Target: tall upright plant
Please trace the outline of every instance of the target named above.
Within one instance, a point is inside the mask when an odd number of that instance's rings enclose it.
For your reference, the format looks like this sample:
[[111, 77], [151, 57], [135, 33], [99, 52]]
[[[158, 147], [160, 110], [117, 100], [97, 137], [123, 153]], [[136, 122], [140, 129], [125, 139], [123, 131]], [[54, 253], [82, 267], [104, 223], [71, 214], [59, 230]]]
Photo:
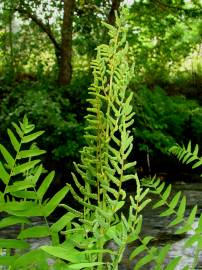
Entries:
[[[66, 235], [68, 244], [69, 239], [73, 239], [72, 248], [77, 249], [76, 254], [77, 262], [80, 267], [91, 267], [96, 266], [100, 269], [103, 269], [104, 260], [103, 260], [105, 253], [110, 253], [111, 259], [105, 263], [109, 269], [117, 269], [122, 257], [127, 244], [133, 237], [141, 220], [139, 213], [143, 207], [141, 201], [147, 193], [147, 190], [142, 193], [139, 185], [139, 181], [137, 175], [129, 174], [127, 170], [135, 166], [135, 162], [128, 162], [127, 160], [132, 148], [133, 138], [128, 128], [132, 125], [134, 113], [130, 104], [132, 97], [132, 93], [127, 93], [126, 89], [133, 74], [133, 67], [129, 67], [127, 59], [128, 51], [128, 45], [126, 41], [126, 34], [127, 30], [124, 25], [127, 14], [125, 10], [121, 16], [116, 18], [116, 27], [103, 23], [109, 30], [110, 41], [109, 45], [105, 44], [98, 46], [96, 59], [92, 62], [94, 81], [89, 90], [90, 97], [88, 100], [89, 104], [88, 111], [86, 118], [88, 124], [85, 135], [86, 145], [81, 152], [81, 164], [75, 164], [77, 175], [72, 173], [75, 185], [75, 189], [71, 184], [67, 185], [74, 199], [80, 203], [83, 209], [78, 211], [73, 209], [66, 205], [61, 205], [72, 213], [76, 215], [77, 220], [64, 233]], [[137, 183], [138, 189], [136, 199], [131, 198], [131, 207], [128, 219], [121, 214], [120, 218], [117, 213], [123, 206], [125, 202], [126, 194], [123, 188], [123, 183], [133, 178]], [[109, 240], [115, 241], [118, 248], [116, 252], [106, 249]], [[53, 247], [46, 247], [42, 248], [48, 252], [53, 251]], [[55, 247], [52, 255], [59, 248]], [[144, 206], [150, 201], [145, 200]], [[78, 266], [72, 264], [72, 269]]]

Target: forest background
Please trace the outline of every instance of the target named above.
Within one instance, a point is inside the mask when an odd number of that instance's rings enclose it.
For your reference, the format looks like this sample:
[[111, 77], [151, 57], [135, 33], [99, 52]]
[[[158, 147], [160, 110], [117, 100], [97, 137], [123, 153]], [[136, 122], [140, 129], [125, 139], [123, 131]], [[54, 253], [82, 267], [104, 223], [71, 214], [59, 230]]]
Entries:
[[40, 141], [40, 147], [48, 152], [43, 159], [48, 170], [55, 169], [57, 173], [57, 179], [67, 178], [72, 167], [72, 160], [77, 161], [80, 156], [79, 151], [84, 143], [83, 139], [87, 101], [87, 90], [92, 80], [90, 64], [96, 53], [95, 48], [100, 44], [108, 42], [107, 32], [101, 25], [101, 20], [113, 25], [115, 21], [115, 12], [119, 12], [122, 5], [127, 4], [129, 9], [128, 26], [128, 39], [130, 50], [128, 61], [135, 64], [134, 75], [128, 90], [134, 92], [133, 105], [136, 114], [132, 132], [135, 138], [135, 155], [130, 158], [138, 160], [138, 167], [139, 173], [146, 174], [156, 172], [162, 175], [175, 173], [175, 178], [180, 165], [175, 162], [169, 155], [168, 149], [176, 143], [187, 145], [189, 139], [201, 146], [202, 138], [202, 95], [201, 91], [202, 75], [202, 19], [202, 4], [200, 0], [140, 0], [125, 2], [118, 0], [65, 0], [61, 1], [35, 0], [3, 0], [0, 7], [0, 141], [7, 144], [6, 129], [11, 123], [21, 119], [26, 114], [31, 122], [35, 124], [38, 130], [45, 130], [45, 134]]

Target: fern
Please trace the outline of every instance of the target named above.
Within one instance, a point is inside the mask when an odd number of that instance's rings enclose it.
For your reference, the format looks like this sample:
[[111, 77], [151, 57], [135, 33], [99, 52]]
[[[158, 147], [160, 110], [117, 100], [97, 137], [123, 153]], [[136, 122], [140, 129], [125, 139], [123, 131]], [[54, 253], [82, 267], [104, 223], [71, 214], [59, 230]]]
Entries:
[[[49, 173], [41, 182], [41, 177], [43, 173], [43, 168], [40, 159], [37, 157], [46, 152], [39, 149], [34, 142], [43, 132], [34, 132], [34, 125], [29, 124], [25, 116], [23, 122], [18, 125], [14, 123], [15, 132], [8, 128], [8, 133], [13, 149], [14, 155], [10, 152], [2, 145], [0, 145], [0, 151], [4, 159], [0, 164], [0, 178], [4, 186], [4, 191], [0, 193], [0, 210], [4, 216], [0, 222], [0, 229], [16, 225], [20, 225], [20, 231], [17, 236], [17, 239], [0, 239], [0, 247], [6, 250], [6, 256], [0, 257], [0, 265], [6, 265], [12, 267], [12, 269], [22, 269], [28, 265], [40, 263], [39, 265], [43, 264], [43, 269], [48, 269], [47, 259], [47, 255], [41, 250], [27, 252], [22, 256], [22, 251], [30, 247], [26, 239], [50, 236], [53, 244], [59, 242], [59, 237], [58, 233], [61, 228], [61, 223], [63, 216], [58, 222], [51, 226], [48, 223], [47, 219], [68, 192], [68, 188], [64, 187], [49, 200], [44, 200], [44, 197], [54, 177], [54, 172]], [[44, 225], [36, 226], [31, 226], [31, 217], [43, 217], [44, 221]], [[68, 214], [66, 217], [66, 222], [71, 220], [72, 215]], [[12, 250], [15, 250], [15, 255], [12, 257]]]
[[195, 253], [195, 259], [191, 269], [195, 269], [198, 259], [199, 253], [202, 249], [202, 231], [201, 227], [202, 223], [202, 214], [200, 214], [198, 225], [196, 228], [195, 224], [195, 220], [197, 212], [197, 205], [194, 206], [187, 217], [185, 216], [186, 204], [186, 196], [181, 194], [181, 190], [173, 196], [171, 200], [170, 196], [172, 187], [171, 184], [166, 187], [164, 182], [162, 183], [159, 179], [153, 178], [148, 180], [144, 179], [141, 183], [148, 188], [150, 193], [154, 194], [159, 197], [159, 200], [153, 205], [153, 209], [158, 208], [163, 206], [165, 210], [161, 210], [160, 217], [170, 216], [174, 219], [167, 225], [170, 227], [176, 226], [175, 234], [184, 234], [192, 231], [192, 234], [185, 243], [186, 248], [196, 244]]
[[191, 140], [188, 144], [188, 146], [186, 147], [183, 145], [182, 147], [178, 145], [176, 145], [172, 147], [169, 149], [170, 153], [171, 153], [177, 157], [182, 163], [186, 163], [187, 164], [192, 163], [192, 169], [196, 168], [202, 165], [202, 158], [198, 156], [198, 153], [199, 149], [198, 144], [196, 144], [193, 151], [192, 152]]
[[[76, 268], [77, 263], [86, 263], [95, 265], [96, 261], [98, 269], [102, 269], [103, 255], [108, 252], [111, 256], [111, 261], [106, 262], [109, 269], [117, 269], [127, 242], [125, 239], [129, 231], [133, 230], [138, 217], [131, 213], [137, 219], [132, 222], [132, 216], [130, 216], [130, 225], [124, 226], [123, 219], [127, 225], [128, 222], [125, 217], [119, 218], [117, 212], [123, 207], [126, 194], [122, 186], [124, 182], [133, 179], [138, 181], [135, 176], [128, 173], [126, 171], [134, 166], [135, 162], [128, 163], [127, 159], [132, 149], [132, 142], [133, 138], [128, 130], [133, 123], [133, 118], [134, 114], [130, 103], [133, 93], [129, 94], [125, 91], [133, 73], [133, 68], [129, 67], [127, 61], [128, 45], [126, 41], [126, 30], [124, 26], [125, 22], [126, 14], [122, 14], [116, 21], [116, 27], [105, 24], [108, 29], [111, 40], [109, 45], [100, 45], [97, 49], [97, 57], [92, 63], [94, 82], [89, 90], [90, 97], [88, 101], [90, 105], [87, 110], [88, 114], [86, 118], [88, 124], [85, 135], [86, 145], [81, 152], [81, 164], [75, 164], [77, 175], [72, 173], [76, 188], [67, 183], [67, 186], [75, 200], [79, 202], [83, 207], [83, 211], [81, 212], [68, 206], [62, 205], [79, 219], [62, 234], [66, 234], [67, 239], [73, 239], [71, 248], [83, 250], [77, 252], [78, 261], [74, 262], [70, 262], [70, 268]], [[104, 248], [109, 240], [113, 240], [119, 245], [119, 250], [117, 254]], [[50, 247], [44, 247], [46, 251], [50, 252]], [[85, 256], [81, 256], [85, 251]], [[115, 234], [117, 229], [118, 235]]]

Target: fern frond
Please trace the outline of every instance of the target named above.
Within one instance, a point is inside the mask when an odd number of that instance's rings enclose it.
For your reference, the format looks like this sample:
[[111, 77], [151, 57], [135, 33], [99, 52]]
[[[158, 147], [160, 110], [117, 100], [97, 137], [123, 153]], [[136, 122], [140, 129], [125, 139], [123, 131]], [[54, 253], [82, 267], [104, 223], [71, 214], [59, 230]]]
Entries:
[[[18, 234], [18, 239], [24, 239], [50, 236], [53, 243], [59, 243], [59, 238], [58, 231], [53, 229], [63, 225], [65, 220], [69, 219], [64, 217], [64, 218], [51, 229], [47, 221], [47, 217], [53, 212], [61, 201], [66, 195], [68, 191], [68, 187], [65, 187], [59, 191], [50, 199], [44, 200], [44, 197], [54, 177], [54, 172], [49, 173], [45, 178], [41, 179], [44, 171], [41, 161], [38, 157], [46, 152], [36, 147], [35, 140], [43, 133], [42, 131], [34, 132], [34, 125], [29, 124], [28, 119], [24, 117], [23, 121], [18, 124], [13, 123], [14, 131], [8, 129], [8, 133], [13, 150], [12, 153], [8, 151], [5, 146], [0, 145], [0, 151], [4, 160], [0, 164], [0, 177], [5, 191], [0, 194], [0, 212], [3, 212], [5, 217], [0, 221], [0, 228], [16, 225], [17, 224], [21, 226], [21, 229]], [[39, 267], [43, 260], [43, 270], [47, 265], [47, 255], [43, 252], [39, 250], [32, 252], [22, 253], [29, 245], [21, 240], [7, 239], [0, 239], [0, 244], [2, 248], [6, 250], [8, 256], [3, 256], [0, 260], [0, 265], [6, 265], [14, 269], [20, 269], [16, 266], [27, 266], [31, 265], [34, 259], [33, 254], [40, 254], [44, 256], [44, 260], [40, 259], [35, 261]], [[40, 226], [31, 226], [30, 217], [40, 217], [44, 218], [44, 224]], [[16, 255], [11, 256], [10, 252], [11, 248], [15, 250]], [[19, 256], [18, 249], [23, 249], [19, 253], [24, 256]], [[23, 242], [27, 245], [22, 245]]]
[[183, 145], [182, 147], [178, 145], [171, 147], [169, 151], [174, 155], [183, 163], [187, 164], [191, 163], [193, 164], [192, 167], [193, 169], [198, 167], [202, 165], [202, 158], [198, 156], [198, 154], [199, 148], [197, 144], [195, 146], [193, 151], [192, 152], [191, 140], [188, 144], [188, 146], [186, 147]]
[[[186, 205], [186, 196], [182, 195], [180, 191], [177, 193], [170, 200], [170, 195], [172, 186], [170, 185], [166, 187], [164, 183], [154, 177], [153, 179], [147, 180], [143, 180], [143, 185], [149, 188], [150, 192], [158, 196], [159, 196], [160, 200], [152, 206], [153, 208], [166, 207], [167, 209], [161, 211], [160, 216], [172, 216], [173, 220], [167, 226], [177, 226], [175, 233], [178, 234], [183, 234], [192, 231], [192, 236], [188, 238], [185, 244], [186, 247], [193, 245], [195, 243], [197, 243], [196, 252], [195, 258], [198, 259], [199, 251], [202, 250], [202, 231], [201, 227], [202, 223], [202, 215], [200, 215], [197, 228], [195, 225], [196, 216], [197, 212], [197, 204], [192, 208], [188, 216], [185, 215]], [[193, 270], [196, 265], [196, 260], [194, 260]], [[188, 151], [191, 151], [191, 147], [190, 145]]]
[[[131, 175], [127, 175], [127, 170], [133, 166], [136, 162], [131, 162], [128, 166], [126, 161], [132, 149], [132, 142], [133, 138], [127, 130], [133, 123], [132, 117], [134, 116], [130, 103], [132, 99], [132, 94], [126, 95], [126, 89], [133, 73], [127, 62], [128, 45], [126, 42], [126, 32], [124, 29], [125, 19], [123, 14], [122, 19], [118, 19], [116, 27], [107, 26], [110, 30], [109, 35], [111, 39], [109, 45], [105, 44], [98, 46], [96, 59], [92, 61], [94, 81], [89, 89], [89, 95], [91, 96], [88, 100], [90, 105], [87, 109], [88, 114], [86, 117], [88, 124], [86, 130], [85, 138], [87, 145], [81, 152], [81, 164], [75, 165], [76, 170], [82, 178], [82, 181], [78, 181], [78, 179], [73, 173], [73, 178], [77, 188], [84, 198], [78, 198], [77, 191], [70, 187], [71, 194], [80, 201], [82, 205], [88, 200], [90, 208], [92, 200], [97, 201], [98, 207], [104, 207], [109, 192], [109, 197], [114, 195], [118, 203], [119, 198], [125, 194], [121, 187], [123, 182], [133, 178]], [[93, 196], [92, 186], [95, 186], [97, 190]], [[118, 146], [114, 148], [114, 142]], [[85, 203], [85, 208], [89, 206]]]

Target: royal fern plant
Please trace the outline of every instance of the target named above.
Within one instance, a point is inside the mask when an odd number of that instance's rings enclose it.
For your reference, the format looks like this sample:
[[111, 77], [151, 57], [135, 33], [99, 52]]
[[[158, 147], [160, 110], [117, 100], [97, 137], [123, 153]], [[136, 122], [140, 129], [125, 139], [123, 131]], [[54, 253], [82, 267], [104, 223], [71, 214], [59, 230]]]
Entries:
[[[147, 205], [152, 203], [153, 196], [157, 195], [157, 202], [153, 203], [153, 208], [163, 207], [160, 216], [171, 216], [172, 220], [168, 226], [177, 226], [176, 234], [185, 233], [192, 230], [193, 234], [186, 243], [186, 247], [195, 244], [195, 258], [190, 269], [195, 269], [199, 253], [202, 247], [202, 218], [200, 214], [198, 226], [193, 226], [197, 211], [197, 206], [193, 207], [188, 217], [185, 215], [186, 199], [180, 192], [171, 197], [171, 185], [167, 186], [159, 180], [154, 178], [140, 181], [134, 169], [136, 162], [131, 162], [129, 156], [133, 148], [133, 137], [130, 132], [130, 128], [134, 121], [134, 112], [130, 103], [134, 95], [126, 90], [133, 74], [133, 67], [128, 66], [129, 49], [126, 39], [127, 31], [126, 22], [128, 14], [124, 8], [120, 16], [116, 18], [116, 25], [113, 26], [103, 23], [108, 29], [110, 38], [109, 45], [103, 44], [97, 47], [97, 57], [92, 63], [94, 79], [89, 91], [88, 107], [86, 119], [87, 123], [85, 134], [86, 145], [81, 152], [81, 164], [75, 164], [75, 173], [72, 173], [73, 183], [68, 183], [51, 198], [48, 198], [47, 192], [54, 178], [54, 172], [46, 174], [38, 156], [45, 153], [36, 146], [35, 141], [43, 132], [34, 132], [34, 126], [28, 123], [27, 117], [18, 124], [13, 124], [15, 131], [7, 130], [13, 149], [8, 149], [0, 144], [0, 150], [3, 159], [0, 165], [0, 175], [2, 190], [0, 194], [0, 208], [1, 214], [0, 229], [18, 225], [19, 230], [16, 234], [16, 239], [0, 238], [0, 246], [2, 253], [0, 264], [5, 269], [37, 269], [44, 270], [48, 269], [63, 270], [79, 269], [118, 270], [128, 244], [135, 246], [128, 259], [133, 262], [135, 270], [151, 266], [156, 270], [174, 270], [180, 262], [180, 256], [168, 261], [167, 256], [171, 247], [167, 245], [160, 249], [152, 244], [153, 237], [142, 235], [142, 211]], [[51, 243], [33, 250], [29, 250], [29, 238], [40, 238], [49, 237]], [[134, 196], [130, 196], [128, 205], [126, 207], [126, 193], [122, 185], [128, 181], [133, 181], [136, 192]], [[58, 207], [64, 208], [65, 214], [53, 223], [49, 223], [49, 217]], [[79, 206], [75, 208], [65, 203], [66, 196], [74, 199]], [[33, 217], [40, 217], [41, 225], [33, 226]], [[124, 215], [124, 206], [129, 210]]]
[[[66, 236], [66, 241], [59, 246], [55, 247], [46, 246], [42, 249], [50, 254], [69, 261], [68, 269], [117, 269], [122, 257], [127, 244], [134, 240], [140, 229], [141, 217], [139, 214], [149, 200], [143, 201], [147, 191], [143, 191], [140, 187], [137, 175], [128, 173], [128, 170], [134, 167], [136, 163], [127, 161], [133, 147], [133, 138], [129, 130], [130, 127], [133, 123], [134, 113], [130, 104], [132, 97], [132, 93], [127, 93], [127, 87], [133, 74], [133, 67], [129, 67], [128, 62], [128, 45], [126, 41], [126, 34], [127, 30], [125, 26], [126, 12], [125, 10], [120, 17], [116, 19], [116, 27], [103, 23], [109, 30], [110, 41], [109, 45], [105, 44], [98, 46], [96, 59], [92, 63], [94, 80], [89, 90], [88, 109], [88, 113], [86, 117], [87, 125], [85, 136], [86, 145], [81, 152], [81, 164], [75, 164], [76, 173], [72, 173], [73, 180], [75, 185], [67, 184], [73, 198], [83, 207], [79, 209], [73, 209], [67, 205], [63, 204], [60, 205], [75, 216], [74, 222], [61, 232]], [[135, 198], [131, 198], [130, 212], [128, 217], [118, 213], [124, 205], [126, 197], [126, 193], [123, 188], [123, 184], [130, 180], [134, 180], [134, 185], [137, 184], [137, 194]], [[113, 240], [117, 246], [116, 250], [109, 249], [107, 244]], [[75, 256], [70, 258], [70, 254]], [[64, 258], [61, 254], [65, 254]]]
[[[72, 217], [70, 213], [60, 219], [54, 225], [49, 225], [48, 218], [68, 192], [68, 187], [64, 187], [59, 191], [50, 199], [45, 195], [54, 177], [54, 172], [45, 175], [39, 156], [46, 152], [39, 149], [34, 141], [44, 133], [41, 131], [34, 132], [34, 125], [30, 124], [25, 116], [23, 122], [19, 122], [19, 124], [13, 123], [13, 131], [8, 128], [8, 134], [11, 144], [10, 150], [0, 143], [0, 151], [3, 159], [0, 163], [0, 176], [1, 182], [0, 203], [0, 230], [14, 226], [16, 233], [16, 239], [10, 238], [5, 238], [1, 232], [0, 245], [1, 250], [0, 265], [0, 269], [39, 269], [43, 270], [48, 269], [47, 255], [42, 249], [29, 250], [29, 239], [33, 238], [50, 237], [52, 245], [59, 243], [59, 237], [58, 233], [61, 229], [61, 225], [65, 218], [67, 223]], [[33, 226], [33, 217], [40, 217], [41, 225]]]

